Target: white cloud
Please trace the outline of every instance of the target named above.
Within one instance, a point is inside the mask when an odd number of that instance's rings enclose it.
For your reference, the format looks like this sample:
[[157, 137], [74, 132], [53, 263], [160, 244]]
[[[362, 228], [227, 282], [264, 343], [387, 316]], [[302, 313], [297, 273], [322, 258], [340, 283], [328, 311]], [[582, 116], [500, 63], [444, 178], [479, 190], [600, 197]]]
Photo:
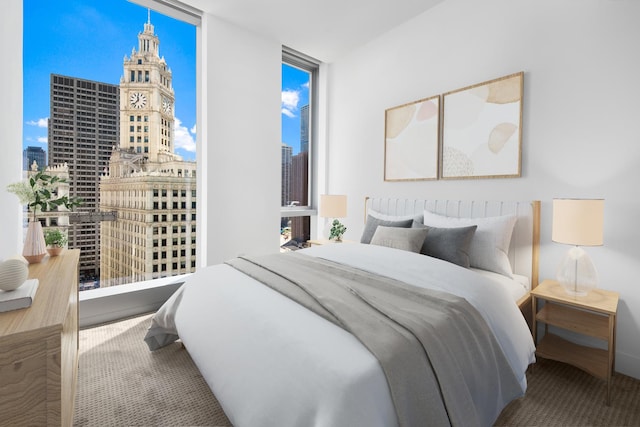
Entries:
[[300, 92], [296, 90], [284, 90], [281, 94], [282, 109], [282, 113], [289, 117], [295, 117], [295, 112], [297, 108], [299, 100], [299, 96]]
[[[182, 149], [189, 152], [196, 152], [196, 145], [194, 137], [191, 134], [186, 126], [183, 126], [181, 120], [175, 116], [174, 127], [174, 143], [176, 149]], [[195, 126], [191, 129], [195, 130]]]
[[194, 125], [190, 130], [191, 133], [195, 135], [197, 132], [196, 126], [194, 123]]
[[285, 109], [287, 108], [282, 108], [281, 113], [291, 118], [295, 117], [295, 114], [289, 110]]
[[42, 128], [47, 128], [48, 122], [48, 117], [44, 118], [41, 118], [36, 121], [32, 120], [26, 122], [27, 125], [36, 126]]
[[37, 140], [37, 142], [45, 144], [48, 143], [48, 137], [38, 137]]

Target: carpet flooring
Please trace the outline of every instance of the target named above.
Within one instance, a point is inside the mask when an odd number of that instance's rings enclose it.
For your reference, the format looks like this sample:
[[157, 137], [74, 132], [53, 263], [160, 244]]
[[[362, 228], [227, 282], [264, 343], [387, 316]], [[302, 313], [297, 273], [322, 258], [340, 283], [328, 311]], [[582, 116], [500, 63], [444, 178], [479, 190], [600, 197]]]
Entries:
[[[150, 314], [80, 331], [80, 357], [74, 426], [232, 426], [186, 351], [180, 344], [174, 344], [153, 352], [149, 351], [142, 339], [150, 322]], [[496, 422], [496, 426], [640, 426], [640, 381], [617, 373], [613, 379], [611, 406], [605, 406], [605, 383], [569, 365], [541, 359], [527, 375], [529, 386], [525, 397], [514, 401], [506, 407]]]

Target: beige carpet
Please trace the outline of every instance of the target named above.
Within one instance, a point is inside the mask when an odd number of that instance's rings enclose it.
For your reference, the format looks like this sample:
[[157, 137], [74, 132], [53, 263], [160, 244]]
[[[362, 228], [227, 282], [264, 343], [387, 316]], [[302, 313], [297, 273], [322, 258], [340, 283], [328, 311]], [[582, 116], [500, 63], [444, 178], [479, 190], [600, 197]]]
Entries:
[[[150, 353], [142, 340], [150, 321], [150, 315], [80, 331], [80, 361], [74, 426], [227, 426], [231, 425], [186, 351], [178, 343]], [[640, 426], [640, 381], [618, 374], [613, 378], [612, 403], [608, 408], [604, 403], [604, 382], [570, 366], [556, 362], [543, 360], [528, 375], [529, 387], [526, 397], [513, 402], [505, 409], [495, 424], [501, 426]]]
[[149, 351], [143, 339], [150, 322], [151, 314], [90, 329], [80, 330], [80, 351], [78, 381], [75, 409], [74, 426], [232, 426], [185, 349], [179, 344], [173, 344], [153, 352]]

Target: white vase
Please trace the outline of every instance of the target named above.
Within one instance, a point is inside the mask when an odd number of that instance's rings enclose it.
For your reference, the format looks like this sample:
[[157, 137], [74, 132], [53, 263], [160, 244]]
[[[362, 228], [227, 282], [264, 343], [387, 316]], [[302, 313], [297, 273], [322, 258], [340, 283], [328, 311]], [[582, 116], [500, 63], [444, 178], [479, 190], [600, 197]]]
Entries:
[[46, 246], [41, 223], [38, 221], [31, 221], [29, 224], [22, 254], [29, 263], [40, 263], [47, 253]]

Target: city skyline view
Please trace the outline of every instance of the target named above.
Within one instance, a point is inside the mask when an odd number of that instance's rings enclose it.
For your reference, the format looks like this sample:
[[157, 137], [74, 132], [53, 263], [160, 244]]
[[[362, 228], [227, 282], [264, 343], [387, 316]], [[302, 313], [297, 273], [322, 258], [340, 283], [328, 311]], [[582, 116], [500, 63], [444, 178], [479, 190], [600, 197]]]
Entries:
[[[24, 75], [23, 148], [34, 146], [47, 150], [47, 119], [49, 115], [49, 83], [51, 74], [58, 74], [118, 85], [123, 73], [123, 58], [137, 46], [137, 34], [141, 32], [147, 20], [147, 9], [124, 0], [101, 2], [89, 0], [67, 0], [61, 3], [42, 0], [24, 0]], [[152, 11], [150, 18], [161, 41], [159, 54], [165, 57], [170, 65], [174, 78], [173, 83], [176, 98], [174, 140], [177, 153], [187, 160], [195, 160], [196, 118], [195, 61], [196, 31], [194, 26]]]
[[282, 106], [281, 110], [282, 124], [282, 142], [292, 147], [292, 154], [298, 154], [301, 149], [300, 144], [301, 116], [300, 111], [302, 107], [309, 104], [309, 73], [289, 65], [282, 64]]
[[[63, 4], [44, 0], [24, 0], [24, 65], [23, 148], [39, 147], [47, 151], [47, 121], [49, 114], [49, 83], [51, 74], [59, 74], [112, 84], [119, 84], [122, 73], [122, 63], [124, 55], [129, 55], [136, 42], [135, 35], [142, 31], [142, 26], [147, 20], [147, 9], [125, 0], [98, 2], [91, 0], [66, 0]], [[165, 57], [173, 72], [173, 86], [176, 98], [174, 139], [176, 152], [186, 160], [195, 160], [196, 150], [196, 84], [195, 66], [196, 30], [194, 26], [152, 11], [149, 16], [161, 41], [159, 54]], [[292, 147], [294, 155], [300, 151], [300, 108], [309, 103], [309, 73], [282, 64], [282, 142]]]
[[[80, 269], [81, 289], [87, 289], [192, 272], [195, 268], [196, 244], [196, 116], [195, 27], [122, 0], [106, 6], [90, 0], [69, 0], [65, 9], [46, 10], [42, 0], [25, 0], [24, 111], [24, 146], [25, 168], [37, 158], [46, 158], [47, 167], [63, 166], [68, 172], [71, 193], [86, 200], [80, 211], [105, 213], [91, 216], [90, 221], [68, 223], [57, 217], [40, 219], [49, 227], [65, 226], [69, 239], [69, 248], [81, 248]], [[284, 204], [307, 205], [310, 81], [311, 72], [283, 63], [281, 67], [281, 141], [290, 154], [282, 163]], [[286, 219], [289, 236], [303, 241], [309, 238], [308, 218]]]

